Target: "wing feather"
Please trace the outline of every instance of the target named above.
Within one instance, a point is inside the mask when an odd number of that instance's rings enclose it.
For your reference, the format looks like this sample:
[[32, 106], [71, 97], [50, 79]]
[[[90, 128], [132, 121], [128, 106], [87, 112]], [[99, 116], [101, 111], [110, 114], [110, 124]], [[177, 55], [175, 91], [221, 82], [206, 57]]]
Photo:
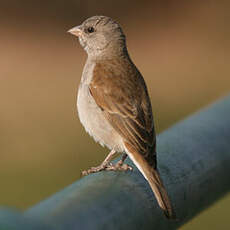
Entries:
[[132, 63], [118, 60], [106, 61], [103, 65], [100, 63], [95, 66], [92, 80], [90, 84], [90, 92], [96, 103], [102, 110], [105, 117], [116, 131], [120, 134], [125, 141], [129, 143], [147, 159], [151, 160], [153, 157], [155, 163], [155, 133], [154, 129], [151, 105], [150, 101], [144, 81], [140, 73]]

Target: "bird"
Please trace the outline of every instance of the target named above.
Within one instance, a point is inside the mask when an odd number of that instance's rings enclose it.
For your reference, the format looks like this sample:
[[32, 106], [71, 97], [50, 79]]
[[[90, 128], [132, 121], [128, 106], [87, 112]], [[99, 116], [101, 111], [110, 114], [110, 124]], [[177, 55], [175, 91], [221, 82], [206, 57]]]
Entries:
[[[87, 175], [101, 171], [123, 171], [132, 170], [132, 167], [124, 162], [128, 156], [144, 177], [148, 182], [153, 192], [160, 207], [167, 218], [171, 219], [175, 218], [174, 210], [157, 168], [156, 145], [156, 137], [151, 103], [146, 84], [141, 74], [129, 56], [126, 44], [126, 37], [119, 23], [107, 16], [92, 16], [79, 25], [72, 28], [68, 32], [78, 37], [80, 44], [87, 53], [87, 58], [82, 75], [78, 90], [77, 101], [77, 108], [80, 121], [89, 135], [93, 137], [95, 141], [110, 149], [109, 154], [99, 166], [91, 168], [82, 172], [83, 175]], [[122, 154], [122, 158], [115, 164], [110, 163], [116, 153]]]

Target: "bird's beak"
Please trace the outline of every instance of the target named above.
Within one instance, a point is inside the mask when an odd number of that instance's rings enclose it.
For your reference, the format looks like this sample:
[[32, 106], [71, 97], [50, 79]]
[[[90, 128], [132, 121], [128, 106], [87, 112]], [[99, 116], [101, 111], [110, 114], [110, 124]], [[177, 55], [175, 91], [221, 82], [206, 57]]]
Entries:
[[74, 27], [67, 31], [67, 32], [72, 34], [78, 37], [82, 35], [82, 27], [81, 26], [77, 26], [75, 27]]

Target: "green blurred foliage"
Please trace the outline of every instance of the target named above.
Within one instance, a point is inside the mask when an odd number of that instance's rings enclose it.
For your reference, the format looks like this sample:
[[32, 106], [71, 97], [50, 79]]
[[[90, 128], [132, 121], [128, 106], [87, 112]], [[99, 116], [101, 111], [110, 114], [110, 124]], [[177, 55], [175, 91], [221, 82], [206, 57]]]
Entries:
[[[0, 59], [0, 136], [0, 177], [1, 189], [0, 204], [25, 209], [45, 198], [80, 178], [80, 171], [101, 162], [108, 151], [97, 144], [86, 134], [78, 119], [75, 105], [77, 89], [86, 57], [77, 40], [66, 33], [69, 28], [80, 23], [89, 16], [100, 14], [108, 15], [119, 21], [126, 33], [128, 48], [133, 59], [145, 78], [149, 89], [158, 133], [188, 115], [226, 94], [230, 91], [230, 71], [229, 67], [230, 49], [229, 43], [230, 31], [229, 9], [230, 5], [228, 1], [172, 1], [104, 1], [26, 1], [15, 1], [0, 1], [1, 26]], [[180, 229], [225, 229], [229, 224], [227, 212], [230, 201], [228, 196]]]

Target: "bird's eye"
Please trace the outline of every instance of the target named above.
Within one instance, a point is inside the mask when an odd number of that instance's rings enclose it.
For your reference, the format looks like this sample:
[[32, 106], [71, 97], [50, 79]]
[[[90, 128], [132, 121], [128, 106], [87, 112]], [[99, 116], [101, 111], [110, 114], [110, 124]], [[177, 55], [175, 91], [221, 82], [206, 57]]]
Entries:
[[87, 29], [88, 33], [93, 33], [95, 31], [93, 27], [88, 27]]

